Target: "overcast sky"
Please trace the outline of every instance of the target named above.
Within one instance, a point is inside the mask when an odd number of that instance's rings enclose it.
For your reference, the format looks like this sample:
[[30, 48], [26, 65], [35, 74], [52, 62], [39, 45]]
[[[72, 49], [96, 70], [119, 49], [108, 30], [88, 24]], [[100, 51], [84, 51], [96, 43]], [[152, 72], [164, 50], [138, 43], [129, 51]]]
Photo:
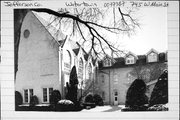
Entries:
[[154, 8], [150, 8], [146, 7], [148, 8], [140, 8], [139, 13], [140, 13], [142, 17], [140, 18], [141, 28], [142, 29], [137, 30], [136, 35], [129, 37], [131, 38], [126, 37], [122, 37], [124, 38], [123, 40], [124, 46], [123, 44], [124, 49], [129, 50], [136, 54], [145, 54], [152, 48], [156, 49], [159, 52], [163, 52], [167, 50], [168, 49], [167, 32], [167, 8], [157, 7], [158, 8], [152, 7]]
[[[117, 39], [120, 40], [121, 47], [120, 48], [120, 49], [133, 52], [134, 53], [137, 55], [140, 55], [145, 54], [152, 48], [153, 48], [159, 52], [164, 52], [168, 49], [167, 32], [167, 8], [159, 7], [148, 7], [144, 8], [139, 8], [139, 9], [137, 13], [137, 17], [139, 20], [140, 25], [141, 23], [140, 29], [137, 29], [136, 34], [130, 37], [126, 36], [127, 35], [119, 36], [109, 36], [110, 39], [117, 40]], [[38, 13], [42, 18], [46, 19], [48, 18], [47, 16], [49, 15]], [[108, 15], [107, 19], [111, 18]], [[106, 18], [105, 21], [107, 21]]]

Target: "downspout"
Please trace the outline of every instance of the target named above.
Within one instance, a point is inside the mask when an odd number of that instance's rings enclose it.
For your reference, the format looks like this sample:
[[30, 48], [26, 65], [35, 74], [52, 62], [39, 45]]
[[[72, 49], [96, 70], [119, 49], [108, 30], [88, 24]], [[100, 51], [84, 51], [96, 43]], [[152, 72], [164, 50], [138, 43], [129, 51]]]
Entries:
[[63, 83], [63, 79], [62, 66], [62, 49], [59, 45], [59, 79], [61, 86], [60, 84], [61, 90], [60, 88], [61, 92], [62, 97], [64, 97]]
[[111, 85], [110, 80], [110, 69], [109, 71], [109, 103], [111, 106], [111, 90], [110, 83]]
[[93, 79], [93, 96], [94, 94], [94, 84], [95, 76], [96, 72], [94, 70], [97, 70], [95, 69], [94, 68], [93, 73], [91, 75]]

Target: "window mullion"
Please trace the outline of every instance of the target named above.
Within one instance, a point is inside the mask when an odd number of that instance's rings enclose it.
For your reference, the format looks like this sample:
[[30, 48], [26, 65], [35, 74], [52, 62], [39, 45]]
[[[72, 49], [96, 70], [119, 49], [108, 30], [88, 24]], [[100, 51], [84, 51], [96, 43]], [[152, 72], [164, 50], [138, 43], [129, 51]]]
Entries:
[[49, 88], [47, 88], [47, 102], [49, 102]]
[[30, 89], [28, 89], [28, 103], [30, 103]]

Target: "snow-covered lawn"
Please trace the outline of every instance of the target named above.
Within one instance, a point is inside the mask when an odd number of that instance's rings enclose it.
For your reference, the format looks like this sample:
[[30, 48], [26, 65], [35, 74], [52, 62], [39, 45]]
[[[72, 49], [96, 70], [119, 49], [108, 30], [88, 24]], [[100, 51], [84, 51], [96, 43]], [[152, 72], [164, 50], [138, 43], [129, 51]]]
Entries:
[[97, 106], [94, 108], [87, 110], [89, 109], [84, 109], [80, 112], [121, 112], [121, 109], [125, 107], [124, 105], [120, 105], [116, 106], [104, 105], [106, 106]]

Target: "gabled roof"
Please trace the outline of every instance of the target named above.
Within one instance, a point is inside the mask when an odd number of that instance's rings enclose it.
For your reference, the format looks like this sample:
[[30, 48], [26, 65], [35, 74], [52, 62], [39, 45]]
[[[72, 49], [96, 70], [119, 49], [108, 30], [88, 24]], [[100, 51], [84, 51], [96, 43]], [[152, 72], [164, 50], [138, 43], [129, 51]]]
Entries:
[[87, 62], [89, 55], [87, 54], [85, 54], [84, 57]]
[[58, 41], [61, 47], [62, 46], [63, 46], [66, 40], [62, 40]]
[[92, 57], [92, 62], [95, 67], [96, 61], [97, 63], [97, 58], [93, 59]]
[[103, 64], [103, 60], [101, 61], [99, 61], [99, 68], [101, 69], [116, 68], [121, 68], [134, 66], [143, 65], [149, 64], [160, 63], [167, 62], [167, 60], [165, 58], [165, 53], [161, 52], [163, 53], [159, 53], [158, 56], [160, 60], [156, 62], [152, 63], [149, 63], [145, 60], [147, 60], [147, 56], [145, 55], [138, 55], [137, 58], [138, 58], [135, 64], [127, 64], [129, 65], [125, 64], [125, 57], [121, 57], [115, 58], [114, 57], [115, 63], [111, 65], [113, 66], [104, 67]]
[[[67, 35], [63, 34], [61, 30], [60, 29], [57, 35], [56, 31], [58, 31], [53, 25], [49, 24], [50, 23], [41, 17], [42, 16], [44, 15], [41, 14], [33, 11], [32, 13], [39, 21], [45, 28], [48, 32], [58, 43], [61, 47], [63, 47], [67, 39]], [[75, 54], [76, 55], [78, 55], [81, 45], [77, 42], [72, 40], [69, 40], [71, 45], [71, 47], [73, 51]], [[84, 49], [82, 47], [83, 54], [84, 52], [84, 57], [87, 62], [88, 59], [88, 55]]]
[[58, 34], [56, 33], [57, 29], [52, 25], [51, 26], [50, 22], [47, 21], [40, 16], [44, 16], [39, 13], [32, 11], [32, 12], [36, 18], [40, 21], [45, 28], [52, 36], [56, 41], [57, 39], [57, 41], [66, 39], [66, 35], [61, 32], [63, 31], [59, 30]]
[[67, 39], [67, 35], [66, 38], [63, 40], [59, 40], [58, 42], [61, 47], [64, 47], [64, 45]]
[[77, 42], [70, 39], [69, 40], [70, 44], [72, 49], [76, 49], [80, 47], [77, 43]]
[[152, 48], [153, 49], [151, 49], [145, 54], [148, 55], [152, 52], [156, 53], [157, 54], [158, 54], [158, 50], [157, 52], [156, 50]]
[[78, 55], [80, 48], [75, 48], [77, 49], [73, 49], [73, 52], [76, 54], [74, 55]]
[[134, 56], [137, 60], [139, 58], [133, 53], [129, 51], [125, 56], [125, 58], [129, 56], [130, 55]]
[[77, 55], [78, 55], [80, 48], [81, 48], [84, 54], [84, 57], [87, 62], [88, 58], [88, 54], [86, 52], [81, 46], [78, 42], [71, 40], [69, 40], [70, 44], [72, 49], [76, 56]]

